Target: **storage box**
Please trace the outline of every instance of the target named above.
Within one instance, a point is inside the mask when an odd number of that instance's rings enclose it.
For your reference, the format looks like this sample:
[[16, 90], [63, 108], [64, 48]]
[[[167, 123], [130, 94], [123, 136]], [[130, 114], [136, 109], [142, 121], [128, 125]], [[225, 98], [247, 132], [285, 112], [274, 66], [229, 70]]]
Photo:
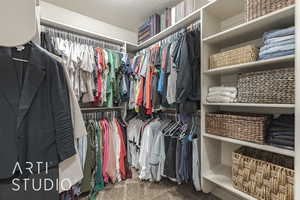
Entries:
[[264, 144], [266, 136], [267, 127], [271, 119], [271, 115], [262, 115], [246, 113], [234, 113], [221, 112], [217, 113], [206, 113], [206, 133], [224, 137], [227, 137], [241, 140], [260, 144]]
[[247, 0], [247, 7], [246, 5], [247, 12], [246, 10], [247, 16], [247, 20], [249, 21], [265, 15], [281, 9], [292, 5], [295, 4], [295, 0]]
[[237, 87], [238, 91], [238, 95], [237, 102], [242, 103], [261, 103], [284, 104], [294, 104], [295, 100], [295, 76], [293, 66], [288, 68], [284, 68], [269, 70], [246, 73], [239, 75], [238, 80], [238, 85]]
[[290, 157], [247, 147], [241, 147], [241, 148], [232, 153], [232, 179], [234, 188], [246, 193], [260, 200], [294, 200], [294, 159]]
[[210, 56], [210, 69], [220, 68], [221, 67], [234, 65], [251, 62], [256, 61], [258, 57], [258, 54], [259, 50], [253, 45], [248, 45], [243, 47], [235, 49], [220, 53]]

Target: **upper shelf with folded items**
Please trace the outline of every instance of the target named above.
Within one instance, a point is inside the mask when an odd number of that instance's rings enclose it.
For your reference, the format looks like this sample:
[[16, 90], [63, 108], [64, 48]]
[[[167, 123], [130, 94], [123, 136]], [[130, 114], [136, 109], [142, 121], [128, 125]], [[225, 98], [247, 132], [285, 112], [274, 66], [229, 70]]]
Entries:
[[[203, 23], [204, 28], [203, 35], [203, 43], [216, 46], [219, 48], [230, 46], [255, 39], [261, 37], [262, 34], [267, 31], [280, 28], [287, 27], [294, 25], [295, 5], [293, 5], [293, 1], [289, 1], [277, 10], [269, 11], [271, 10], [266, 11], [262, 10], [258, 11], [252, 4], [252, 8], [246, 1], [242, 0], [237, 0], [238, 7], [232, 8], [230, 6], [226, 6], [226, 0], [221, 0], [209, 5], [203, 9], [203, 16], [206, 20], [206, 23]], [[219, 7], [220, 12], [216, 12], [216, 7]]]

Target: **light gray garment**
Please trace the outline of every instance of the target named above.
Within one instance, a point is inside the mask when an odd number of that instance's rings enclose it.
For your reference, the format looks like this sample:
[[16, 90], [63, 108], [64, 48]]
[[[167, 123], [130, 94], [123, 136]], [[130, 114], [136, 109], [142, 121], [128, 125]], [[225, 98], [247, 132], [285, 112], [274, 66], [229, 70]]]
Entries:
[[[176, 66], [174, 62], [173, 61], [173, 57], [171, 56], [170, 60], [171, 64], [170, 63], [171, 67], [170, 75], [168, 76], [167, 93], [166, 97], [169, 104], [172, 104], [176, 102], [176, 89], [177, 73]], [[172, 55], [176, 45], [173, 43], [170, 48], [170, 55]]]
[[150, 54], [151, 53], [147, 52], [144, 58], [142, 66], [140, 73], [140, 76], [146, 77], [148, 69], [149, 62], [149, 58]]
[[198, 139], [194, 139], [193, 142], [193, 162], [192, 167], [193, 171], [192, 173], [194, 188], [195, 186], [196, 191], [201, 191], [200, 176], [201, 165], [200, 164], [199, 155], [200, 151], [199, 153], [198, 143]]
[[155, 140], [151, 154], [149, 160], [151, 177], [151, 181], [155, 181], [159, 182], [162, 178], [162, 177], [164, 170], [164, 166], [166, 157], [165, 152], [165, 145], [163, 133], [159, 132]]
[[145, 128], [142, 134], [142, 138], [140, 150], [139, 160], [139, 164], [141, 168], [140, 174], [139, 177], [142, 180], [149, 180], [151, 179], [150, 166], [150, 160], [149, 160], [153, 147], [155, 140], [158, 134], [159, 128], [160, 130], [161, 125], [160, 121], [156, 120], [154, 120], [154, 121], [148, 124]]

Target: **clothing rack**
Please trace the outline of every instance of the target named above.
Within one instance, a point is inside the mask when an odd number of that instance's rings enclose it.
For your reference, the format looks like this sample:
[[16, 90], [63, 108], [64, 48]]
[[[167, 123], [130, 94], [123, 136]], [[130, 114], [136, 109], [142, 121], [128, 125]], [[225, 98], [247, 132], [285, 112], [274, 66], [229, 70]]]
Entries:
[[42, 25], [42, 31], [47, 33], [52, 37], [57, 37], [65, 39], [76, 42], [93, 46], [97, 47], [110, 49], [118, 53], [123, 53], [127, 50], [125, 50], [125, 45], [123, 46], [119, 44], [116, 44], [102, 40], [97, 39], [73, 32], [64, 30], [59, 28], [54, 27], [47, 25]]
[[94, 112], [104, 112], [115, 111], [124, 110], [124, 107], [117, 107], [107, 108], [103, 107], [99, 108], [95, 107], [96, 108], [81, 108], [81, 110], [83, 113]]
[[112, 118], [118, 116], [120, 116], [122, 111], [122, 109], [108, 110], [104, 110], [105, 109], [101, 110], [96, 110], [91, 112], [91, 111], [81, 113], [83, 114], [83, 118], [86, 120], [92, 119], [95, 120], [99, 120], [105, 118]]
[[171, 34], [159, 41], [153, 44], [152, 45], [141, 50], [137, 53], [138, 55], [145, 54], [147, 50], [148, 50], [158, 45], [162, 46], [163, 45], [170, 43], [179, 39], [184, 33], [189, 32], [196, 30], [200, 30], [201, 26], [201, 20], [197, 20], [199, 21], [194, 22], [186, 27], [182, 28], [176, 32]]

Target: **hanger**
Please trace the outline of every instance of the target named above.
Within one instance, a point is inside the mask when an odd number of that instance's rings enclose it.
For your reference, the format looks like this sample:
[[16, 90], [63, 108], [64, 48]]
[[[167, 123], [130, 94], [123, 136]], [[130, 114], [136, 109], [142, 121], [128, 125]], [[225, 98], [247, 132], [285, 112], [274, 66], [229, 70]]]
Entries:
[[[20, 58], [12, 57], [12, 61], [13, 60], [20, 62], [28, 63], [30, 61], [25, 59]], [[25, 45], [21, 45], [14, 48], [17, 48], [17, 51], [22, 51], [27, 47]], [[26, 44], [31, 45], [33, 44], [30, 42]]]

